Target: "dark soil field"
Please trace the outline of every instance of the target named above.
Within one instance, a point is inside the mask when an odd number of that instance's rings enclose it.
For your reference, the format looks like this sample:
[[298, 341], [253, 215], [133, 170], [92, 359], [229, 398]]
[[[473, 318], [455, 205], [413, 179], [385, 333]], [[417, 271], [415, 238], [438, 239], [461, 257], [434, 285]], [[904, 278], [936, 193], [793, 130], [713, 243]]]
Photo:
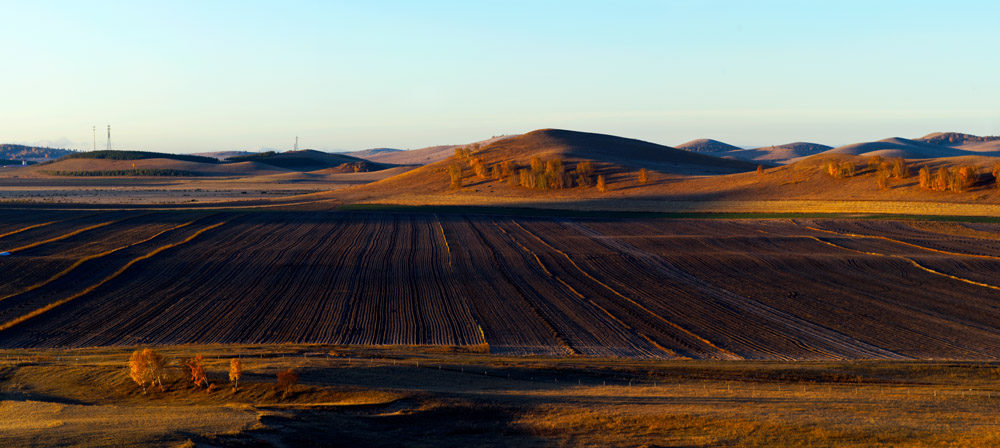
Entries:
[[765, 360], [919, 359], [990, 360], [1000, 359], [1000, 283], [992, 277], [1000, 266], [1000, 225], [949, 222], [837, 219], [728, 220], [542, 217], [438, 213], [239, 211], [139, 211], [0, 210], [0, 253], [0, 271], [7, 277], [0, 287], [0, 348], [59, 348], [138, 345], [319, 343], [326, 344], [460, 346], [490, 354], [684, 359]]

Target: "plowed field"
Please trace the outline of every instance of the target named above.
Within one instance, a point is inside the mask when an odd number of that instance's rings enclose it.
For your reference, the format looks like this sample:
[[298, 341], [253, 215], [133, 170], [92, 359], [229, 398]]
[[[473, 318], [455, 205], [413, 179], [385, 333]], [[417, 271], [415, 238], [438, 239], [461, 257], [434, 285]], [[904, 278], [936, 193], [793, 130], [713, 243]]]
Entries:
[[476, 346], [491, 353], [701, 359], [999, 359], [1000, 348], [1000, 225], [873, 220], [706, 220], [550, 218], [417, 213], [314, 212], [0, 211], [0, 250], [13, 252], [0, 258], [0, 347], [65, 347], [205, 343], [300, 343]]

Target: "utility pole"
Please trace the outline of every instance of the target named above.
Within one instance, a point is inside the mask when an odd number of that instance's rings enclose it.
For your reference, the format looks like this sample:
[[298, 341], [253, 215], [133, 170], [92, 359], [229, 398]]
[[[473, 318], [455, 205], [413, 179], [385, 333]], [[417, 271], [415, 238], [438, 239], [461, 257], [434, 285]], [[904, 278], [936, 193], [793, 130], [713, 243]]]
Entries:
[[297, 135], [295, 138], [294, 152], [299, 150], [298, 139], [299, 139]]
[[111, 128], [110, 123], [107, 127], [107, 140], [106, 149], [110, 151], [111, 149], [110, 139], [111, 137]]
[[96, 126], [92, 126], [93, 138], [93, 150], [96, 151]]

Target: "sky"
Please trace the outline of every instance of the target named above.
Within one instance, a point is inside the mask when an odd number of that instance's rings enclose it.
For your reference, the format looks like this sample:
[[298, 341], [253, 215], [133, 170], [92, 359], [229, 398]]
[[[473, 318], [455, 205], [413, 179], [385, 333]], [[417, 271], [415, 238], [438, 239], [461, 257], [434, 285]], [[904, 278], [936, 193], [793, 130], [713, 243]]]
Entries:
[[702, 137], [747, 146], [806, 141], [835, 145], [899, 136], [915, 138], [934, 131], [955, 131], [983, 135], [1000, 135], [1000, 30], [995, 24], [1000, 2], [992, 1], [552, 1], [306, 1], [34, 2], [0, 0], [0, 142], [54, 145], [84, 150], [94, 147], [92, 127], [97, 126], [97, 148], [104, 148], [107, 124], [112, 126], [112, 148], [182, 153], [270, 148], [291, 150], [297, 135], [302, 149], [353, 150], [377, 147], [410, 148], [464, 143], [543, 128], [558, 128], [611, 134], [671, 145]]

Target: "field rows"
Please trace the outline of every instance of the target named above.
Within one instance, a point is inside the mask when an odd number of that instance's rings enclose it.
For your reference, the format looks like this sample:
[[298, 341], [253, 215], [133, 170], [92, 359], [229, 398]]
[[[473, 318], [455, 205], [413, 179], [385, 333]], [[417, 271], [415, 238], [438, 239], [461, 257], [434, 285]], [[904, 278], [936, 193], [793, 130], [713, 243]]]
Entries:
[[992, 274], [1000, 267], [1000, 227], [989, 225], [823, 220], [656, 220], [566, 219], [414, 213], [268, 212], [42, 212], [30, 217], [0, 211], [12, 219], [0, 226], [0, 247], [28, 247], [0, 260], [2, 273], [21, 273], [0, 286], [0, 347], [73, 347], [115, 345], [206, 343], [305, 343], [475, 346], [496, 353], [521, 354], [731, 359], [907, 359], [911, 358], [1000, 359], [1000, 288]]

